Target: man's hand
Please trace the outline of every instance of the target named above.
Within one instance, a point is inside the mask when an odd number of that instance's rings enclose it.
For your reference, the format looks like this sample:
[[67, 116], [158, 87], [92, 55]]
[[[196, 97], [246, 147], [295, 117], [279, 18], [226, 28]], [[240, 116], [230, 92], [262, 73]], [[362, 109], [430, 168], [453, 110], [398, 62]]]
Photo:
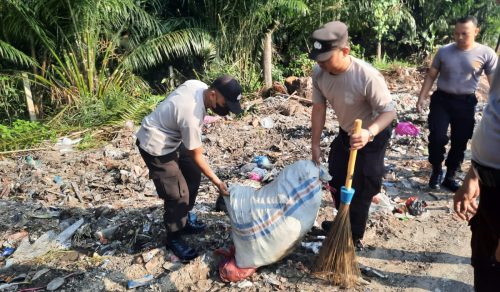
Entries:
[[426, 98], [420, 97], [419, 97], [417, 102], [416, 104], [416, 108], [417, 112], [421, 113], [422, 112], [426, 109], [427, 105], [427, 101]]
[[352, 134], [354, 130], [355, 129], [351, 129], [350, 143], [352, 151], [353, 150], [358, 150], [362, 148], [369, 142], [370, 136], [369, 131], [366, 129], [361, 129], [360, 133], [356, 134]]
[[319, 145], [313, 145], [312, 148], [312, 161], [316, 163], [318, 165], [320, 165], [321, 159], [321, 149]]
[[217, 181], [215, 181], [214, 184], [219, 190], [219, 193], [224, 196], [228, 196], [229, 194], [227, 187], [223, 181], [219, 180]]
[[463, 182], [462, 186], [458, 189], [453, 198], [454, 202], [454, 209], [458, 216], [462, 219], [467, 221], [476, 213], [477, 209], [477, 204], [476, 199], [480, 196], [479, 180], [475, 175], [471, 167]]

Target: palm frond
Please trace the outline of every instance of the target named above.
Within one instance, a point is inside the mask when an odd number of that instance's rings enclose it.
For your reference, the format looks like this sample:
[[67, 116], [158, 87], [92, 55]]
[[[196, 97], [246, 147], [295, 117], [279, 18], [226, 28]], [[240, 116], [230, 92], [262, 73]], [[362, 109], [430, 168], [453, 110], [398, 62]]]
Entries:
[[[55, 45], [54, 39], [50, 34], [50, 33], [38, 20], [34, 12], [25, 2], [17, 0], [5, 0], [4, 5], [6, 5], [5, 13], [1, 20], [2, 25], [4, 28], [4, 32], [8, 32], [13, 37], [29, 41], [33, 40], [43, 44], [48, 47], [53, 48]], [[31, 32], [33, 33], [26, 33]]]
[[162, 101], [166, 97], [162, 96], [153, 95], [146, 98], [141, 99], [137, 98], [131, 98], [127, 107], [124, 108], [120, 113], [120, 114], [110, 120], [109, 123], [112, 125], [121, 125], [125, 121], [130, 120], [136, 122], [140, 122], [144, 117], [155, 109], [158, 103]]
[[123, 61], [124, 66], [134, 69], [141, 69], [148, 68], [171, 58], [187, 56], [193, 54], [208, 57], [215, 55], [215, 49], [208, 34], [202, 30], [198, 29], [184, 29], [168, 33], [160, 37], [148, 40], [143, 44], [135, 48]]
[[14, 47], [7, 43], [1, 40], [0, 41], [0, 58], [7, 60], [14, 63], [26, 66], [35, 65], [37, 64], [36, 60], [34, 60], [30, 57]]

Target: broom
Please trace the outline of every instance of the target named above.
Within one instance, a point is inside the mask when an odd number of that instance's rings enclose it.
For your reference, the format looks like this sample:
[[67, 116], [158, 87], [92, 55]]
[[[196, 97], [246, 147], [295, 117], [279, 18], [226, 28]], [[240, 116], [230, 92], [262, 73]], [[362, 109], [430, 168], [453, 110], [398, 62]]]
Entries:
[[[354, 189], [351, 187], [357, 153], [357, 150], [351, 150], [350, 153], [346, 178], [345, 186], [341, 188], [341, 202], [338, 213], [321, 248], [320, 252], [315, 264], [314, 273], [335, 285], [343, 287], [350, 287], [357, 282], [360, 275], [360, 271], [357, 263], [354, 245], [352, 240], [351, 227], [349, 212], [350, 203], [354, 194]], [[358, 119], [354, 122], [355, 128], [354, 133], [360, 133], [362, 121]]]

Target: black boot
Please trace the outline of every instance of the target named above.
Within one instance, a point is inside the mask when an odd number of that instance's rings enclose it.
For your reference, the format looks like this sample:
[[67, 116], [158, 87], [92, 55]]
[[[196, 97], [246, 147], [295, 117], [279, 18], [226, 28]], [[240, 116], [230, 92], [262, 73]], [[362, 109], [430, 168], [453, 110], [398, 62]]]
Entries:
[[166, 247], [170, 249], [182, 262], [186, 262], [191, 260], [197, 257], [198, 253], [183, 240], [179, 231], [175, 232], [171, 232], [167, 234]]
[[450, 191], [454, 193], [459, 189], [460, 185], [455, 179], [455, 175], [456, 171], [454, 170], [447, 170], [446, 176], [441, 185]]
[[441, 188], [439, 186], [441, 183], [443, 176], [443, 172], [441, 168], [442, 167], [433, 167], [433, 170], [430, 177], [429, 182], [429, 187], [432, 189], [437, 189]]
[[206, 225], [205, 223], [201, 222], [193, 212], [188, 212], [188, 215], [186, 224], [182, 232], [186, 234], [193, 234], [200, 233], [204, 231], [205, 231]]
[[353, 238], [353, 242], [355, 249], [355, 251], [359, 252], [364, 251], [365, 247], [364, 244], [360, 238]]
[[217, 212], [219, 212], [224, 211], [222, 212], [227, 213], [227, 208], [225, 202], [225, 201], [222, 195], [219, 195], [219, 196], [216, 201], [215, 210]]

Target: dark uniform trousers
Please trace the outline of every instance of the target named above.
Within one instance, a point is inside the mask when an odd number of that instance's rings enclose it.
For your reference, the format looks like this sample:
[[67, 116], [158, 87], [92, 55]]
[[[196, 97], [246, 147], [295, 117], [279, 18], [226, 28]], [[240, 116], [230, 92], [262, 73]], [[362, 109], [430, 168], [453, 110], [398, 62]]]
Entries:
[[[373, 141], [366, 144], [362, 149], [358, 150], [352, 186], [356, 190], [349, 209], [352, 234], [354, 240], [363, 238], [367, 222], [370, 205], [373, 197], [380, 192], [384, 173], [384, 161], [385, 153], [391, 133], [392, 128], [389, 126], [378, 134]], [[346, 131], [341, 130], [331, 145], [329, 156], [329, 171], [333, 178], [329, 183], [333, 188], [332, 194], [334, 198], [337, 210], [340, 205], [340, 188], [344, 186], [345, 182], [350, 151], [350, 138]]]
[[[459, 169], [464, 158], [464, 152], [466, 149], [468, 140], [472, 137], [475, 121], [474, 117], [475, 107], [478, 101], [475, 94], [465, 95], [454, 95], [438, 90], [431, 95], [430, 110], [428, 118], [428, 125], [430, 132], [428, 137], [429, 141], [428, 147], [429, 153], [429, 161], [434, 167], [440, 169], [446, 152], [445, 147], [450, 139], [451, 146], [447, 156], [445, 164], [447, 168], [447, 173], [453, 175]], [[448, 127], [451, 126], [451, 134], [448, 139]]]
[[472, 251], [471, 262], [474, 268], [474, 287], [476, 291], [500, 291], [500, 263], [495, 260], [495, 251], [500, 239], [500, 170], [486, 167], [479, 164], [473, 160], [473, 166], [479, 177], [480, 184], [480, 199], [477, 212], [469, 222], [472, 233], [471, 245]]
[[[161, 156], [153, 156], [138, 147], [141, 155], [149, 170], [149, 176], [153, 181], [159, 197], [164, 200], [164, 222], [167, 232], [175, 232], [183, 229], [187, 220], [188, 212], [193, 208], [201, 181], [201, 172], [187, 152], [187, 150], [183, 144], [174, 152]], [[139, 146], [139, 141], [136, 142], [137, 146]]]

